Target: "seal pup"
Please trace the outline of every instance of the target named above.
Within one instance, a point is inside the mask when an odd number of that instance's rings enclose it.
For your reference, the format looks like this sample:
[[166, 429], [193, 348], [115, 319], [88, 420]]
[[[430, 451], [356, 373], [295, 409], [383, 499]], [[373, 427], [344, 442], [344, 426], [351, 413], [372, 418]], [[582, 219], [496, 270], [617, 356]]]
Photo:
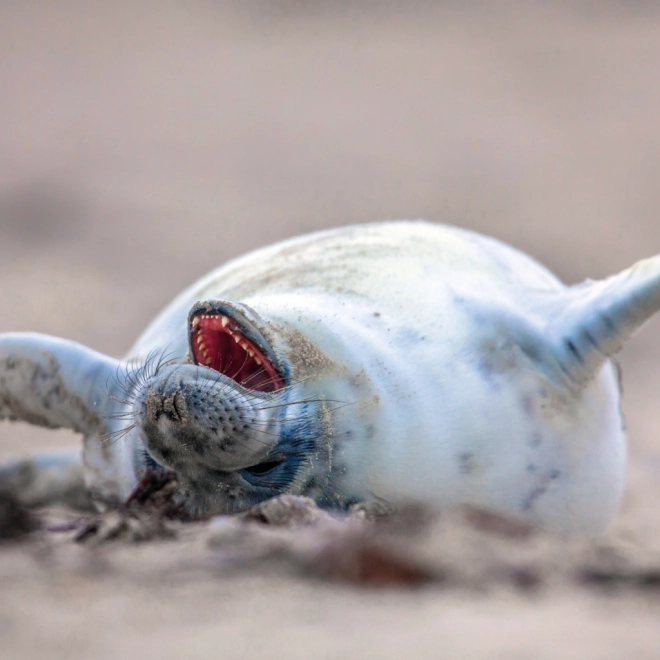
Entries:
[[[660, 309], [660, 257], [649, 259], [610, 279], [567, 287], [533, 259], [496, 240], [450, 226], [401, 221], [334, 229], [277, 243], [227, 263], [181, 293], [150, 325], [122, 361], [69, 341], [27, 332], [0, 335], [0, 417], [50, 427], [69, 427], [83, 434], [82, 460], [87, 488], [101, 508], [127, 499], [146, 470], [162, 465], [177, 473], [181, 499], [195, 516], [237, 512], [280, 493], [310, 495], [320, 506], [341, 508], [371, 499], [427, 501], [437, 505], [472, 504], [512, 514], [553, 531], [594, 535], [601, 532], [617, 510], [625, 481], [626, 451], [616, 368], [609, 359], [644, 321]], [[63, 469], [79, 458], [61, 458]]]

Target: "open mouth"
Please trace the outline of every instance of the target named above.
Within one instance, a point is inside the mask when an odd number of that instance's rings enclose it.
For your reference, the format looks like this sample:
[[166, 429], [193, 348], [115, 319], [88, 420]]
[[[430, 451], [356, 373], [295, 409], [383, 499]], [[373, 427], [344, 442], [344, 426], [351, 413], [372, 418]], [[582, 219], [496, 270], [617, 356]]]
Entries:
[[194, 363], [213, 369], [232, 379], [247, 389], [263, 392], [272, 392], [283, 388], [285, 384], [281, 376], [259, 348], [246, 337], [234, 320], [224, 315], [197, 314], [191, 318], [191, 343]]

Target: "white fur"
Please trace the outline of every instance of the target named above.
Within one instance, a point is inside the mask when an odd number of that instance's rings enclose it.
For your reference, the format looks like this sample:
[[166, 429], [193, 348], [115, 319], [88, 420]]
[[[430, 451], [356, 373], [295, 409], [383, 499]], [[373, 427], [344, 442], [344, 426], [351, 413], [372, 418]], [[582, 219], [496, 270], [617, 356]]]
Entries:
[[[347, 448], [352, 487], [366, 485], [365, 494], [398, 499], [420, 498], [440, 505], [467, 502], [511, 512], [558, 531], [599, 533], [615, 513], [623, 490], [626, 456], [615, 373], [608, 364], [591, 383], [577, 393], [553, 379], [552, 359], [534, 363], [519, 350], [517, 339], [538, 345], [540, 354], [550, 349], [554, 339], [543, 334], [548, 314], [556, 314], [557, 301], [567, 290], [552, 274], [525, 255], [494, 240], [460, 229], [414, 222], [398, 222], [335, 230], [302, 237], [251, 253], [216, 270], [182, 294], [151, 326], [133, 350], [142, 356], [163, 339], [181, 337], [174, 345], [183, 354], [187, 349], [182, 331], [187, 313], [194, 300], [239, 298], [278, 328], [296, 328], [315, 343], [333, 363], [307, 393], [321, 393], [331, 399], [353, 403], [333, 413], [337, 434], [372, 423], [375, 434]], [[358, 393], [346, 383], [356, 377], [362, 381]], [[494, 360], [492, 375], [479, 366]], [[279, 274], [273, 281], [260, 278], [271, 271]]]

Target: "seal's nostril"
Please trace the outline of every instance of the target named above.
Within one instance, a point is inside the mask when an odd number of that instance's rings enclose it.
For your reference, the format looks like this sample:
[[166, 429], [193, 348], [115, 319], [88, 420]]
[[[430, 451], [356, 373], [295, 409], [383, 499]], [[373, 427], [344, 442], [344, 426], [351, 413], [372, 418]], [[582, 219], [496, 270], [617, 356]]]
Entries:
[[163, 413], [164, 413], [163, 398], [157, 393], [154, 390], [150, 389], [146, 397], [145, 402], [146, 412], [149, 419], [155, 424]]
[[184, 395], [178, 390], [171, 395], [166, 397], [162, 397], [162, 404], [163, 412], [170, 420], [180, 422], [183, 427], [187, 422], [187, 410]]
[[179, 390], [168, 396], [162, 394], [151, 389], [146, 398], [145, 403], [147, 416], [155, 423], [164, 415], [170, 420], [178, 422], [183, 426], [187, 425], [188, 417], [188, 412], [184, 395]]
[[187, 421], [187, 409], [186, 405], [185, 398], [181, 392], [177, 391], [173, 397], [172, 402], [173, 412], [177, 415], [180, 422], [185, 425]]

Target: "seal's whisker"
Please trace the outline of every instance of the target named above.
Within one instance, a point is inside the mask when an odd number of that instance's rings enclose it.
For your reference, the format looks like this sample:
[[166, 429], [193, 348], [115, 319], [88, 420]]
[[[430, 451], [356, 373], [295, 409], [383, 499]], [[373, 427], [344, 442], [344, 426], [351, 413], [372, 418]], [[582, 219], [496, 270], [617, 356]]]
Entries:
[[135, 428], [138, 424], [134, 423], [123, 428], [113, 432], [101, 435], [101, 442], [104, 444], [112, 444], [123, 438]]
[[264, 406], [256, 408], [259, 410], [265, 410], [296, 405], [304, 405], [310, 403], [336, 403], [340, 404], [340, 407], [354, 405], [358, 402], [348, 402], [337, 400], [321, 398], [322, 399], [308, 399], [300, 401], [288, 402], [279, 403], [272, 406]]
[[129, 377], [134, 386], [134, 390], [142, 387], [145, 381], [145, 379], [149, 377], [149, 371], [158, 354], [157, 349], [152, 349], [147, 355], [143, 363], [134, 365], [131, 365], [131, 372], [126, 374], [128, 379]]
[[130, 391], [126, 386], [124, 379], [119, 377], [124, 367], [123, 363], [118, 363], [114, 373], [114, 375], [107, 376], [104, 387], [105, 392], [109, 397], [113, 397], [115, 392], [117, 391], [127, 399], [129, 399], [131, 395]]
[[103, 415], [103, 419], [118, 419], [116, 420], [129, 419], [134, 417], [134, 413], [131, 409], [130, 411], [128, 411]]
[[128, 406], [132, 405], [134, 399], [133, 397], [129, 398], [123, 398], [115, 394], [109, 394], [108, 397], [110, 400], [116, 403], [121, 404]]
[[[243, 448], [249, 453], [255, 453], [253, 449], [239, 439], [235, 439], [236, 444]], [[256, 438], [251, 438], [251, 440], [262, 445], [266, 447], [270, 447], [274, 443], [263, 440]]]
[[153, 372], [150, 376], [149, 379], [156, 377], [161, 369], [176, 361], [176, 353], [174, 350], [167, 352], [174, 342], [170, 342], [163, 350], [156, 364]]
[[235, 373], [233, 379], [236, 380], [236, 378], [240, 373], [248, 362], [248, 356], [245, 352], [243, 361], [241, 365]]
[[[249, 389], [248, 383], [256, 378], [258, 378], [267, 372], [265, 368], [263, 368], [256, 371], [243, 381], [242, 386]], [[263, 386], [273, 384], [276, 382], [274, 378], [270, 378], [264, 381], [258, 381]]]
[[[289, 424], [296, 424], [302, 422], [310, 422], [318, 420], [318, 414], [310, 414], [308, 415], [303, 415], [291, 417], [287, 417], [284, 423]], [[250, 421], [250, 425], [267, 427], [272, 423], [267, 420], [253, 420], [255, 421]]]
[[133, 390], [137, 388], [138, 384], [136, 378], [137, 370], [143, 367], [143, 364], [139, 364], [132, 361], [127, 364], [124, 373], [124, 380], [129, 383], [129, 384]]
[[[279, 438], [282, 435], [278, 432], [275, 432], [257, 428], [251, 425], [246, 425], [245, 428], [261, 433], [275, 437]], [[272, 443], [263, 443], [269, 445]], [[260, 442], [262, 442], [257, 439], [254, 439]]]

